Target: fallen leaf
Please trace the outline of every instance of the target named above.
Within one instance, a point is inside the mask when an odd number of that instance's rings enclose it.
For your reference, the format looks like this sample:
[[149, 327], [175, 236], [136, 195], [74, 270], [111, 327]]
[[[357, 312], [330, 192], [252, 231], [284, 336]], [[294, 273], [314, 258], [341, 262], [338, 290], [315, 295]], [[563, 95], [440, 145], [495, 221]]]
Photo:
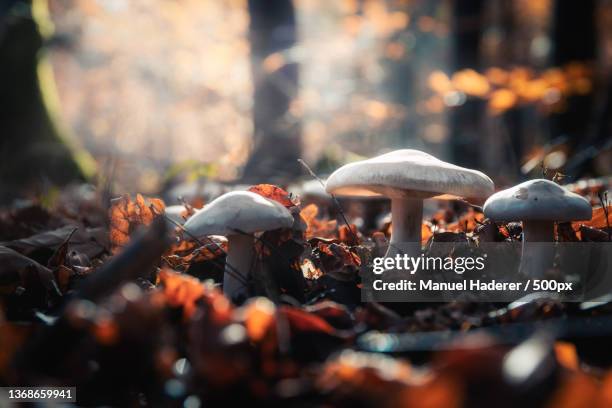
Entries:
[[0, 246], [0, 288], [5, 292], [11, 293], [17, 286], [21, 286], [28, 290], [40, 286], [50, 295], [61, 295], [53, 274], [51, 270], [9, 248]]
[[292, 208], [299, 204], [294, 202], [291, 198], [289, 193], [283, 189], [277, 186], [269, 184], [259, 184], [249, 188], [248, 191], [256, 193], [268, 199], [273, 200], [279, 203], [287, 208]]
[[168, 304], [173, 307], [181, 307], [183, 310], [183, 316], [185, 320], [191, 319], [196, 309], [196, 302], [205, 295], [205, 288], [199, 280], [193, 277], [175, 272], [167, 269], [162, 269], [159, 273], [160, 284]]
[[325, 220], [327, 219], [319, 220], [317, 217], [319, 210], [316, 204], [309, 204], [301, 210], [300, 215], [306, 224], [307, 228], [305, 232], [305, 236], [306, 240], [316, 237], [330, 238], [335, 236], [335, 232], [337, 225], [337, 220]]
[[109, 210], [111, 253], [116, 254], [128, 243], [131, 232], [139, 225], [148, 225], [157, 217], [162, 215], [165, 207], [164, 203], [161, 199], [153, 198], [145, 199], [141, 194], [137, 194], [136, 198], [133, 202], [127, 194], [111, 201], [111, 206]]

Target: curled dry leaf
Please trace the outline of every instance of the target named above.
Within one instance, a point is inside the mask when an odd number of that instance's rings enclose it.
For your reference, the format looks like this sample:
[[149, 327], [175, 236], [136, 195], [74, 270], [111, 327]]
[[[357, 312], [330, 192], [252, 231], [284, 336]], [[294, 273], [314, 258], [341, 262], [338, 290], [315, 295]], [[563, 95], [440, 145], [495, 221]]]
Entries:
[[357, 267], [361, 266], [361, 261], [360, 257], [347, 246], [343, 244], [332, 243], [328, 244], [320, 240], [317, 244], [317, 248], [321, 254], [323, 254], [341, 260], [342, 264], [346, 266], [348, 265]]
[[196, 246], [199, 244], [194, 241], [182, 241], [174, 246], [169, 250], [167, 255], [163, 258], [170, 267], [174, 269], [180, 269], [185, 268], [194, 263], [202, 262], [212, 260], [227, 253], [228, 247], [228, 242], [226, 238], [221, 236], [212, 236], [201, 246]]
[[128, 243], [131, 232], [139, 225], [148, 225], [157, 217], [163, 213], [165, 206], [164, 202], [160, 199], [156, 198], [149, 198], [145, 199], [141, 194], [137, 194], [136, 198], [133, 202], [129, 195], [124, 195], [111, 201], [111, 206], [109, 210], [110, 226], [110, 233], [111, 252], [114, 254], [118, 252]]
[[305, 234], [307, 240], [315, 237], [330, 238], [335, 237], [335, 232], [337, 225], [337, 220], [319, 220], [317, 217], [319, 210], [316, 204], [309, 204], [301, 210], [300, 214], [307, 227]]

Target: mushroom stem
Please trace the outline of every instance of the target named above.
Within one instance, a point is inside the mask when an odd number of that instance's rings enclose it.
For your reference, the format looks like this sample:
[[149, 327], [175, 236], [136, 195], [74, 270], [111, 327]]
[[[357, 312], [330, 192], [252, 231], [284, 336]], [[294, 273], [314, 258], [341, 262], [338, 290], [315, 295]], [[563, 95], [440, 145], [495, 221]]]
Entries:
[[544, 276], [546, 271], [552, 266], [554, 253], [554, 221], [523, 221], [523, 235], [521, 261], [519, 271], [526, 276], [533, 278], [540, 278]]
[[405, 254], [409, 256], [415, 257], [420, 255], [421, 247], [423, 202], [421, 199], [395, 198], [391, 200], [391, 210], [392, 232], [389, 247], [385, 257], [395, 256], [397, 254]]
[[[246, 281], [248, 281], [255, 254], [253, 236], [246, 234], [234, 234], [228, 236], [228, 251], [226, 261], [226, 265], [223, 282], [223, 290], [227, 298], [234, 299], [243, 295], [248, 295], [248, 289]], [[240, 276], [235, 275], [240, 274]]]

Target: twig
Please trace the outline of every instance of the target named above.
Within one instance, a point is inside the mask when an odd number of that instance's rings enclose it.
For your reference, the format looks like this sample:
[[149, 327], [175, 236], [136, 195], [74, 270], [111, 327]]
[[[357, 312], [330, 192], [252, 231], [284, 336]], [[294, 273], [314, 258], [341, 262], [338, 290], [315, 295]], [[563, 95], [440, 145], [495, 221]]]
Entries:
[[602, 194], [601, 192], [598, 192], [598, 197], [602, 205], [602, 208], [605, 216], [607, 229], [608, 239], [608, 241], [612, 241], [612, 230], [610, 226], [609, 215], [608, 204], [609, 206], [607, 191]]

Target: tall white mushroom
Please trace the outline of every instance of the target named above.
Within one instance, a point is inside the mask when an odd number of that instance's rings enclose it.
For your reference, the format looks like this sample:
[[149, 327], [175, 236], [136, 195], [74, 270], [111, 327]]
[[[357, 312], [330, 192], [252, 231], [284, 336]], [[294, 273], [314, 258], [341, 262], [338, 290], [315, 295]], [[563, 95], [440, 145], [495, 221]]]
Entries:
[[522, 221], [523, 227], [523, 241], [520, 271], [530, 277], [542, 277], [545, 271], [552, 266], [554, 249], [551, 243], [554, 239], [554, 222], [562, 222], [584, 220], [590, 220], [592, 216], [592, 207], [586, 199], [549, 180], [543, 179], [534, 179], [522, 183], [508, 189], [497, 192], [486, 200], [483, 210], [485, 215], [495, 221]]
[[391, 199], [392, 233], [389, 249], [386, 256], [393, 256], [397, 253], [403, 253], [412, 256], [417, 256], [421, 249], [421, 236], [423, 200], [429, 198], [449, 198], [484, 199], [494, 192], [494, 185], [490, 178], [481, 172], [444, 162], [426, 153], [416, 150], [404, 149], [395, 151], [366, 160], [350, 163], [340, 168], [330, 175], [326, 184], [326, 191], [340, 195], [381, 195]]
[[[289, 228], [293, 225], [294, 219], [291, 213], [282, 205], [253, 192], [243, 191], [234, 191], [221, 196], [211, 202], [198, 211], [185, 223], [184, 227], [189, 233], [199, 237], [214, 235], [227, 235], [229, 245], [224, 276], [224, 292], [231, 299], [247, 293], [246, 282], [255, 259], [254, 244], [254, 233], [282, 228]], [[236, 273], [240, 274], [239, 278]]]

